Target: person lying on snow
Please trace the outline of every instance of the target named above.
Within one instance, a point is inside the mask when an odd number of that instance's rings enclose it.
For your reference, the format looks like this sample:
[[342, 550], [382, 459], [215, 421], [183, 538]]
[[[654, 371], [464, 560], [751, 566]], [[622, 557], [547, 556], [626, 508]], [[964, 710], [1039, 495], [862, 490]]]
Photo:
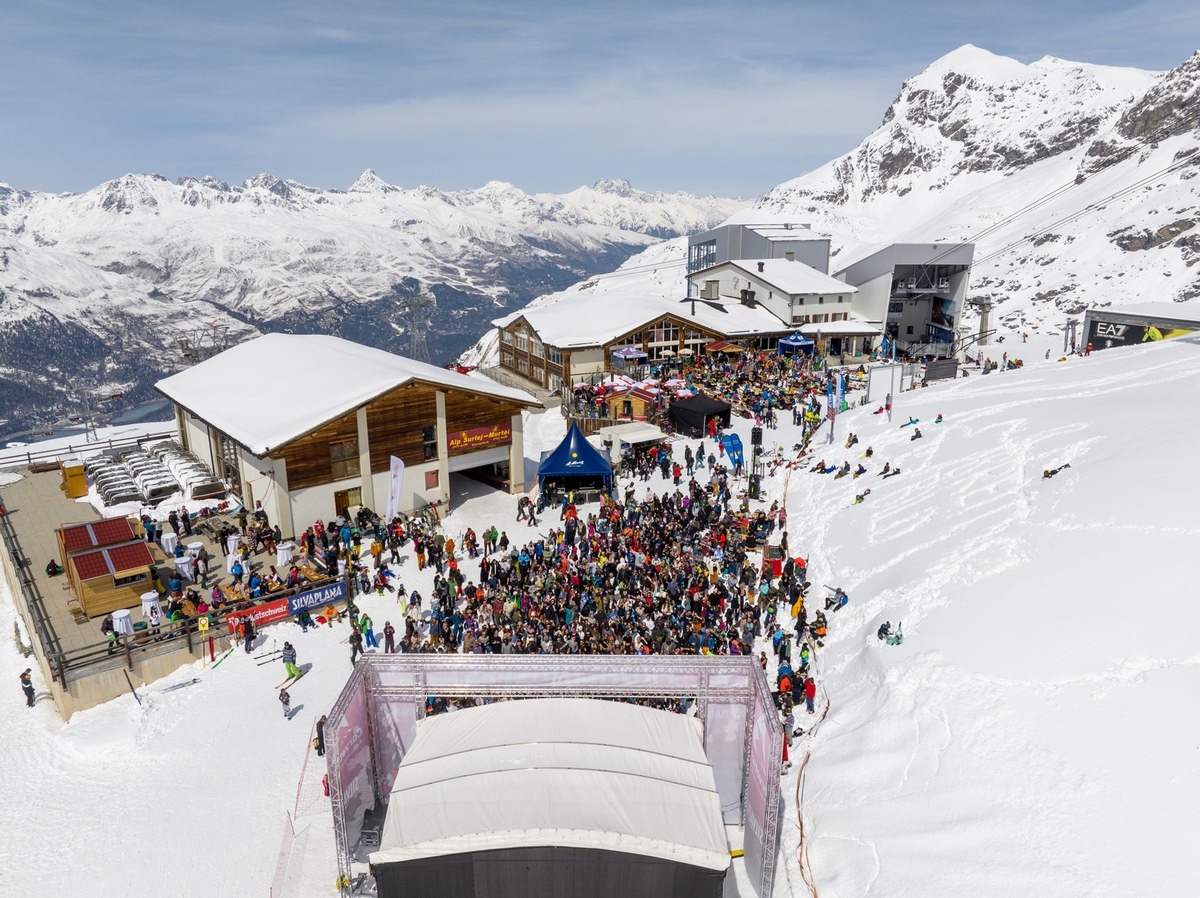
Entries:
[[1056, 474], [1065, 469], [1070, 468], [1070, 464], [1068, 463], [1056, 468], [1043, 470], [1043, 479], [1049, 479], [1055, 476]]
[[847, 460], [842, 467], [838, 469], [834, 479], [839, 479], [846, 476], [850, 473], [850, 464]]

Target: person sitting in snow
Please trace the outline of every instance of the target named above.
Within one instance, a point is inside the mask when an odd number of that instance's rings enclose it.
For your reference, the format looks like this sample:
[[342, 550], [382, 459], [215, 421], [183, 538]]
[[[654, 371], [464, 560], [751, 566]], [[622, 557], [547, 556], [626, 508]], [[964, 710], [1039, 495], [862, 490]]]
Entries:
[[886, 638], [890, 635], [891, 629], [890, 621], [882, 624], [877, 631], [877, 638], [882, 641], [887, 639]]
[[860, 463], [857, 467], [853, 474], [853, 479], [856, 479], [868, 470]]
[[943, 415], [940, 413], [938, 413], [935, 419], [935, 424], [939, 424], [943, 422]]
[[842, 467], [837, 470], [834, 479], [839, 479], [850, 474], [850, 464], [847, 460]]
[[923, 436], [919, 428], [916, 428], [910, 438], [910, 441], [914, 441], [921, 438]]
[[877, 476], [885, 476], [891, 471], [891, 467], [890, 462], [886, 462], [882, 469]]

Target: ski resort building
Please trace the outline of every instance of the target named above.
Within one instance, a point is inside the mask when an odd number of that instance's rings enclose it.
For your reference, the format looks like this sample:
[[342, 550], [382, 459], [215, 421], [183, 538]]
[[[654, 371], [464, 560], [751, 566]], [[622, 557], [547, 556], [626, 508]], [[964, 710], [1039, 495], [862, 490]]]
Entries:
[[632, 293], [606, 297], [598, 308], [596, 298], [580, 292], [551, 305], [525, 308], [491, 322], [498, 330], [500, 369], [552, 392], [583, 377], [622, 366], [622, 356], [632, 349], [642, 361], [653, 363], [673, 357], [701, 353], [712, 341], [736, 341], [743, 344], [773, 348], [780, 337], [786, 336], [794, 329], [760, 304], [734, 299], [704, 300], [698, 297], [671, 299], [658, 295]]
[[855, 313], [906, 351], [929, 345], [953, 344], [958, 335], [957, 328], [966, 302], [970, 268], [973, 258], [974, 245], [970, 243], [905, 243], [867, 250], [866, 254], [835, 272], [834, 277], [858, 289], [854, 302]]
[[513, 492], [523, 488], [522, 410], [539, 404], [525, 392], [330, 336], [269, 334], [239, 345], [157, 383], [156, 389], [173, 402], [180, 442], [221, 476], [249, 509], [258, 501], [286, 535], [294, 535], [316, 520], [328, 520], [350, 508], [366, 506], [384, 514], [394, 490], [393, 509], [404, 512], [450, 502], [450, 473], [477, 470], [490, 480], [508, 483]]
[[[689, 276], [727, 261], [793, 258], [822, 273], [827, 275], [830, 253], [830, 239], [813, 233], [809, 224], [782, 221], [762, 224], [729, 224], [689, 237], [687, 272]], [[689, 295], [693, 295], [694, 286], [689, 280]]]

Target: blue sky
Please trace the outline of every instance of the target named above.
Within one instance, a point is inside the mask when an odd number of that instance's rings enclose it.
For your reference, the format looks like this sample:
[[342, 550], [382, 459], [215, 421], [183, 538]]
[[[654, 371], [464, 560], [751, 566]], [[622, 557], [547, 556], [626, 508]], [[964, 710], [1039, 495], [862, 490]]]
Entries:
[[626, 178], [639, 188], [753, 197], [850, 149], [877, 126], [903, 80], [965, 42], [1028, 62], [1047, 55], [1086, 62], [1161, 70], [1181, 64], [1200, 44], [1200, 8], [1178, 2], [1098, 0], [1009, 0], [1000, 3], [800, 0], [736, 2], [459, 2], [326, 0], [174, 0], [170, 2], [22, 0], [4, 11], [0, 79], [0, 181], [25, 189], [78, 192], [128, 172], [219, 177], [237, 183], [264, 170], [319, 187], [345, 188], [368, 166], [392, 184], [460, 189], [502, 179], [530, 192], [564, 192], [602, 178]]

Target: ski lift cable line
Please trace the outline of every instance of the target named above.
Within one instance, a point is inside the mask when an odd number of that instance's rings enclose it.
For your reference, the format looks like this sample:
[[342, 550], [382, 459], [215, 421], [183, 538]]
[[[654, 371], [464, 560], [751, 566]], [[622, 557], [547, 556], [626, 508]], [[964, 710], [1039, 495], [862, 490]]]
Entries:
[[[1072, 189], [1080, 186], [1092, 178], [1110, 169], [1106, 167], [1078, 177], [1048, 192], [983, 229], [969, 236], [964, 242], [975, 242], [1055, 199]], [[1145, 137], [1137, 140], [1138, 145], [1145, 147], [1165, 139], [1176, 136], [1191, 125], [1200, 124], [1200, 110], [1187, 115], [1167, 134], [1152, 139]], [[1188, 161], [1189, 157], [1174, 162], [1169, 166], [1143, 179], [1143, 181], [1158, 177], [1171, 171]], [[1058, 226], [1077, 217], [1096, 206], [1093, 204], [1071, 218], [1056, 221], [1054, 226]], [[936, 264], [953, 251], [948, 250], [933, 259], [929, 264]], [[1021, 242], [1046, 233], [1048, 229], [1024, 238]], [[990, 255], [984, 259], [974, 260], [975, 266], [995, 256]], [[1097, 137], [1103, 137], [1114, 129], [1115, 125]], [[1111, 196], [1098, 201], [1102, 203], [1111, 200]]]
[[1178, 160], [1170, 165], [1140, 180], [1094, 202], [1072, 214], [1057, 220], [1041, 229], [1026, 235], [974, 261], [974, 265], [985, 264], [1039, 237], [1052, 232], [1064, 225], [1079, 219], [1108, 203], [1140, 190], [1159, 178], [1185, 167], [1192, 162], [1191, 157]]

